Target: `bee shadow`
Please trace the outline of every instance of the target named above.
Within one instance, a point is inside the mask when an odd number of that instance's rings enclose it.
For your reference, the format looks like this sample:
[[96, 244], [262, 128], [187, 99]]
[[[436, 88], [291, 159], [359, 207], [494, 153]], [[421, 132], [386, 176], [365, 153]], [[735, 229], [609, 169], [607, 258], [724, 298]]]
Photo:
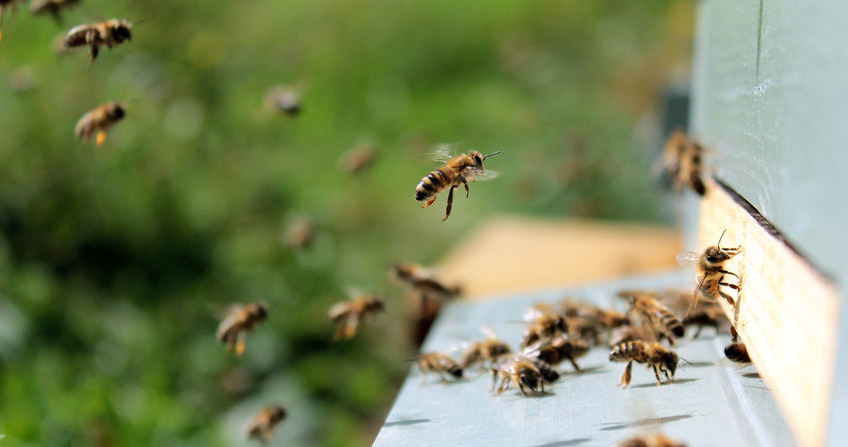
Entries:
[[543, 399], [557, 396], [555, 392], [551, 390], [547, 390], [543, 393], [538, 392], [528, 395], [522, 395], [520, 391], [516, 391], [510, 395], [511, 399], [509, 399], [510, 402], [515, 401], [526, 399]]
[[[668, 386], [676, 384], [684, 384], [694, 382], [700, 380], [693, 378], [684, 378], [682, 379], [677, 379], [673, 382], [664, 382], [659, 386]], [[648, 383], [631, 386], [630, 388], [647, 388], [658, 387], [655, 382], [651, 382], [653, 383]]]
[[752, 372], [748, 373], [742, 374], [743, 377], [754, 379], [761, 379], [761, 378], [758, 372]]
[[566, 372], [561, 372], [561, 375], [566, 376], [592, 375], [597, 374], [602, 374], [608, 371], [604, 366], [598, 365], [600, 366], [596, 366], [588, 368], [583, 368], [579, 371], [573, 370]]
[[571, 439], [562, 441], [556, 441], [548, 443], [531, 446], [527, 447], [562, 447], [573, 446], [583, 444], [592, 440], [592, 438], [575, 438]]
[[712, 362], [689, 362], [685, 364], [685, 366], [696, 367], [696, 368], [701, 367], [705, 367], [712, 366], [716, 365]]
[[431, 421], [431, 419], [404, 419], [396, 421], [387, 422], [383, 425], [384, 427], [403, 426], [413, 425], [425, 423]]
[[690, 413], [691, 414], [684, 414], [664, 417], [640, 419], [632, 421], [608, 423], [601, 424], [601, 425], [607, 425], [599, 430], [601, 431], [609, 431], [620, 430], [630, 428], [635, 428], [653, 425], [661, 425], [667, 423], [690, 418], [694, 415]]

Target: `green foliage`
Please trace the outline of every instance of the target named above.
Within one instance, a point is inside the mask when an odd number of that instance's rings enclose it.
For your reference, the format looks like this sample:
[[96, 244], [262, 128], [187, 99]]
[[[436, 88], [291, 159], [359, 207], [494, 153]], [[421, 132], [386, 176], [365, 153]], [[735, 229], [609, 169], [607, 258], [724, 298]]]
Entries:
[[[506, 213], [653, 220], [659, 217], [645, 150], [633, 130], [645, 111], [643, 98], [655, 98], [665, 70], [686, 55], [679, 48], [673, 24], [688, 12], [688, 2], [391, 1], [127, 1], [86, 0], [65, 14], [63, 27], [21, 9], [5, 16], [0, 50], [0, 431], [12, 445], [228, 445], [244, 442], [241, 423], [263, 405], [278, 402], [291, 407], [291, 417], [274, 439], [281, 445], [361, 445], [369, 443], [410, 363], [401, 293], [387, 280], [386, 267], [399, 259], [430, 263], [489, 216]], [[458, 150], [504, 151], [487, 164], [502, 174], [496, 181], [472, 185], [471, 198], [458, 197], [451, 220], [441, 224], [444, 198], [425, 211], [412, 199], [416, 182], [433, 167], [426, 154], [439, 142], [455, 143]], [[90, 67], [84, 51], [57, 56], [50, 50], [57, 35], [74, 24], [113, 17], [138, 21], [132, 41], [103, 52]], [[349, 342], [332, 344], [325, 310], [351, 287], [387, 294], [390, 310]], [[272, 309], [269, 321], [248, 338], [246, 355], [236, 360], [213, 338], [216, 324], [229, 303], [266, 300]], [[83, 113], [110, 99], [127, 101], [129, 117], [112, 130], [105, 146], [84, 145], [73, 139], [73, 125]], [[302, 87], [303, 113], [294, 120], [262, 109], [265, 91], [275, 83]], [[364, 138], [378, 146], [378, 164], [358, 179], [339, 171], [338, 156]], [[298, 252], [285, 244], [285, 226], [300, 215], [315, 220], [319, 231], [312, 247]], [[617, 82], [636, 70], [642, 85]], [[637, 58], [656, 61], [671, 52], [671, 61], [646, 65]]]

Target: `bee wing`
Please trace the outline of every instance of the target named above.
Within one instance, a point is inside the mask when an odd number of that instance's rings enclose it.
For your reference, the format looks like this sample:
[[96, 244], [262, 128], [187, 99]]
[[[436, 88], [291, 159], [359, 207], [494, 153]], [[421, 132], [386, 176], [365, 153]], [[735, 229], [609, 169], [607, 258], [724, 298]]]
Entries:
[[498, 339], [497, 334], [493, 327], [489, 326], [490, 325], [486, 325], [481, 328], [481, 329], [484, 334], [485, 334], [487, 338], [492, 339]]
[[677, 260], [678, 264], [683, 265], [691, 264], [698, 262], [700, 258], [700, 254], [692, 252], [685, 252], [677, 255]]
[[341, 302], [333, 305], [328, 311], [328, 316], [331, 320], [335, 321], [339, 319], [348, 312], [348, 302]]
[[491, 170], [486, 170], [478, 168], [472, 167], [467, 167], [463, 173], [463, 177], [468, 181], [474, 182], [483, 181], [493, 180], [499, 176], [499, 172]]
[[444, 164], [451, 160], [454, 156], [451, 149], [451, 146], [447, 144], [440, 144], [436, 149], [431, 152], [430, 157], [432, 160], [440, 164]]

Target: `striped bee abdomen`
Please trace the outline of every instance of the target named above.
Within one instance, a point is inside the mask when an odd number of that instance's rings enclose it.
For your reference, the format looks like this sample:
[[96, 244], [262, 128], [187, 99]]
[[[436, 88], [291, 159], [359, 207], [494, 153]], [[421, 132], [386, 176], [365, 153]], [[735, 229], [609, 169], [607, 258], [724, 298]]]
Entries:
[[660, 309], [657, 313], [660, 320], [676, 337], [683, 337], [685, 333], [685, 328], [681, 321], [673, 314], [665, 309]]
[[614, 347], [609, 356], [609, 361], [622, 361], [637, 360], [636, 357], [642, 357], [639, 355], [644, 349], [644, 343], [641, 341], [635, 340], [633, 341], [624, 342]]
[[416, 201], [424, 201], [431, 198], [445, 188], [450, 184], [450, 175], [446, 174], [441, 168], [431, 172], [420, 181], [416, 188], [415, 197]]

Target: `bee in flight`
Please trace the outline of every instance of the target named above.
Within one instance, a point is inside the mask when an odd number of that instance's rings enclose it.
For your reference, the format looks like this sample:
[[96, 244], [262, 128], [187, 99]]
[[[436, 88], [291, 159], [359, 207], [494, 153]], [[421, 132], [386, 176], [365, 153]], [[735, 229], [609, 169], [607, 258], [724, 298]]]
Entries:
[[80, 25], [73, 28], [66, 34], [64, 41], [65, 48], [68, 49], [79, 47], [89, 47], [90, 63], [96, 59], [99, 53], [100, 46], [106, 45], [109, 49], [126, 41], [131, 41], [131, 37], [132, 23], [126, 20], [113, 19], [106, 21], [92, 24]]
[[[441, 167], [431, 172], [420, 181], [416, 188], [415, 195], [416, 201], [425, 202], [424, 209], [433, 204], [439, 193], [445, 189], [450, 188], [447, 201], [446, 214], [443, 221], [447, 220], [451, 213], [454, 189], [464, 185], [467, 198], [469, 194], [468, 181], [474, 181], [479, 178], [495, 177], [491, 174], [484, 172], [483, 162], [489, 157], [500, 154], [500, 151], [483, 156], [477, 151], [473, 150], [466, 154], [457, 155], [451, 158]], [[444, 159], [445, 152], [439, 151], [436, 157]]]
[[268, 311], [266, 303], [258, 302], [241, 306], [234, 306], [231, 310], [226, 318], [219, 324], [216, 334], [218, 340], [223, 343], [226, 343], [228, 350], [234, 350], [238, 356], [244, 352], [245, 346], [244, 337], [267, 318]]
[[690, 139], [681, 131], [676, 131], [668, 137], [663, 154], [657, 165], [658, 169], [664, 171], [671, 179], [677, 191], [682, 190], [683, 186], [688, 186], [699, 195], [704, 196], [706, 189], [702, 177], [703, 169], [702, 162], [704, 150], [700, 144]]
[[276, 427], [286, 418], [287, 412], [283, 406], [277, 405], [273, 405], [265, 408], [251, 418], [246, 427], [246, 434], [249, 439], [259, 439], [263, 444], [267, 444], [270, 440]]
[[689, 309], [686, 316], [694, 309], [698, 302], [698, 297], [703, 297], [712, 303], [723, 297], [731, 306], [735, 306], [736, 302], [732, 296], [726, 293], [720, 288], [725, 287], [733, 289], [738, 295], [741, 285], [727, 282], [725, 277], [732, 276], [738, 282], [741, 278], [736, 274], [726, 269], [726, 262], [741, 252], [741, 246], [732, 248], [728, 247], [721, 247], [721, 241], [726, 233], [726, 229], [721, 235], [716, 245], [709, 247], [699, 256], [692, 253], [686, 253], [679, 256], [678, 260], [682, 262], [691, 262], [696, 261], [699, 275], [699, 283], [693, 295]]
[[363, 142], [355, 146], [346, 152], [340, 157], [339, 162], [340, 168], [345, 172], [354, 176], [359, 175], [365, 172], [374, 164], [377, 157], [375, 146], [367, 142]]
[[275, 86], [268, 90], [265, 97], [266, 105], [270, 110], [292, 116], [297, 116], [301, 110], [301, 104], [299, 94], [293, 89], [281, 86]]
[[80, 0], [33, 0], [30, 7], [30, 12], [34, 15], [51, 14], [58, 23], [61, 22], [60, 10], [76, 5]]
[[22, 3], [24, 0], [0, 0], [0, 42], [2, 42], [2, 19], [5, 11], [11, 9], [16, 8], [18, 3]]
[[97, 145], [102, 145], [105, 141], [108, 130], [124, 118], [126, 114], [125, 106], [120, 102], [110, 102], [101, 105], [83, 115], [76, 124], [75, 129], [75, 135], [85, 143], [96, 133], [96, 139]]
[[328, 316], [330, 320], [338, 325], [335, 335], [335, 340], [350, 339], [355, 335], [360, 322], [369, 317], [375, 316], [384, 310], [385, 304], [384, 300], [381, 296], [375, 295], [365, 295], [342, 302], [337, 303], [330, 308], [328, 312]]
[[642, 363], [651, 367], [654, 371], [658, 387], [661, 383], [660, 374], [661, 371], [669, 381], [673, 383], [675, 373], [679, 359], [678, 355], [664, 346], [657, 342], [646, 342], [637, 340], [622, 343], [615, 346], [609, 355], [609, 360], [613, 362], [628, 362], [624, 373], [622, 376], [620, 384], [626, 389], [629, 385], [631, 378], [632, 362]]

